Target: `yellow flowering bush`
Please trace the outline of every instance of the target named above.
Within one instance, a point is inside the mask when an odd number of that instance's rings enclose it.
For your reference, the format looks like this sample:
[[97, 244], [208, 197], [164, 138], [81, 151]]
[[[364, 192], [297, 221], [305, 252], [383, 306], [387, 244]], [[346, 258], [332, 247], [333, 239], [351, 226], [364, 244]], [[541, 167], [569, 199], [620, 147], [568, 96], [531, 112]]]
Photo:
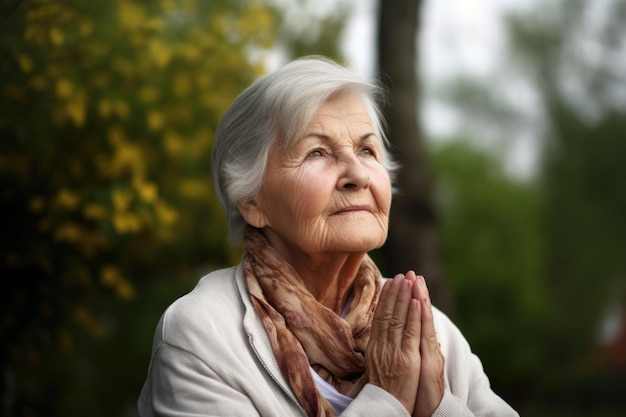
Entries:
[[183, 273], [201, 265], [231, 263], [235, 255], [225, 244], [224, 222], [212, 189], [209, 164], [212, 135], [222, 113], [241, 89], [265, 70], [260, 62], [250, 62], [251, 53], [266, 50], [275, 38], [276, 13], [256, 2], [181, 0], [116, 0], [97, 2], [46, 0], [22, 1], [4, 21], [0, 41], [3, 57], [0, 66], [0, 179], [3, 213], [1, 274], [5, 285], [1, 313], [3, 346], [13, 347], [4, 356], [29, 358], [19, 347], [20, 336], [32, 326], [34, 345], [52, 344], [71, 351], [73, 333], [66, 326], [84, 328], [99, 338], [107, 335], [107, 326], [99, 322], [89, 302], [102, 292], [121, 301], [137, 298], [136, 285], [154, 274]]

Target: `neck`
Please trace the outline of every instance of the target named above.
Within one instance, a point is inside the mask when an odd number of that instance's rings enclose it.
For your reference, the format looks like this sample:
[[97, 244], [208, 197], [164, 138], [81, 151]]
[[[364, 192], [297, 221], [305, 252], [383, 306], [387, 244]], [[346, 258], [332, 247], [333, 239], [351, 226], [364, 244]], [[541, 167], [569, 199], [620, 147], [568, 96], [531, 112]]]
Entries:
[[340, 315], [349, 297], [362, 262], [366, 254], [361, 252], [349, 253], [330, 253], [326, 252], [312, 255], [307, 253], [297, 252], [285, 246], [281, 240], [275, 240], [271, 234], [265, 234], [272, 245], [298, 273], [305, 286], [318, 302]]
[[339, 315], [343, 310], [347, 302], [362, 261], [365, 254], [361, 253], [355, 254], [324, 254], [318, 261], [301, 265], [294, 265], [302, 279], [306, 287], [317, 300], [319, 302]]

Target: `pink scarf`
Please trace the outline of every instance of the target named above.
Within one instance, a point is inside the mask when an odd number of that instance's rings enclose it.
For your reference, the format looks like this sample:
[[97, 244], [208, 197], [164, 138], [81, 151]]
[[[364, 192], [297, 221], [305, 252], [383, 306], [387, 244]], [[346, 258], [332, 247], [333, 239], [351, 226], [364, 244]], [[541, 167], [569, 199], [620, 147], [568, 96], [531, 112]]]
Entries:
[[354, 398], [366, 383], [364, 354], [369, 338], [372, 319], [381, 289], [380, 273], [371, 259], [365, 256], [353, 285], [351, 302], [346, 316], [342, 318], [316, 300], [306, 288], [297, 272], [270, 244], [260, 231], [249, 226], [245, 233], [246, 254], [243, 264], [243, 271], [252, 302], [261, 318], [282, 372], [299, 401], [309, 416], [326, 417], [336, 415], [334, 409], [318, 391], [310, 372], [309, 365], [323, 378], [344, 395]]

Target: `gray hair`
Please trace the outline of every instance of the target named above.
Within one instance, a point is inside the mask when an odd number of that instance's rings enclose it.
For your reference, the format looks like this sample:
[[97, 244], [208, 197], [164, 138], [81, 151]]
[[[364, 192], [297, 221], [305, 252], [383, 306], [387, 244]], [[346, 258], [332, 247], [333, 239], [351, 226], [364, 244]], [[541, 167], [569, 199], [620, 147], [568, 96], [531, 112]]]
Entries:
[[376, 83], [364, 80], [351, 71], [324, 57], [304, 57], [296, 60], [257, 80], [237, 96], [222, 118], [216, 130], [212, 155], [212, 175], [216, 193], [227, 218], [230, 240], [234, 243], [241, 243], [246, 222], [238, 210], [237, 203], [254, 200], [263, 183], [270, 149], [277, 144], [286, 151], [298, 143], [315, 114], [323, 103], [340, 93], [347, 92], [358, 94], [362, 96], [377, 134], [383, 142], [383, 164], [392, 178], [396, 167], [388, 151], [389, 144], [386, 138], [380, 109], [377, 103], [384, 96], [383, 89]]

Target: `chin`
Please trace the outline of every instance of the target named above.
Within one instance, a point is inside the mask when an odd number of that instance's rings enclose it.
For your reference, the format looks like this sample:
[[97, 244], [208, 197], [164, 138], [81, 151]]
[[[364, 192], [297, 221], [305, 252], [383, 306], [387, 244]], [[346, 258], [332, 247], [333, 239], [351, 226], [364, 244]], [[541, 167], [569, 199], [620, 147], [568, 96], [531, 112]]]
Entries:
[[338, 251], [353, 252], [359, 252], [366, 253], [372, 250], [376, 249], [380, 247], [385, 243], [385, 239], [378, 236], [365, 236], [351, 235], [347, 232], [345, 236], [346, 240], [341, 242], [338, 246], [342, 248]]

